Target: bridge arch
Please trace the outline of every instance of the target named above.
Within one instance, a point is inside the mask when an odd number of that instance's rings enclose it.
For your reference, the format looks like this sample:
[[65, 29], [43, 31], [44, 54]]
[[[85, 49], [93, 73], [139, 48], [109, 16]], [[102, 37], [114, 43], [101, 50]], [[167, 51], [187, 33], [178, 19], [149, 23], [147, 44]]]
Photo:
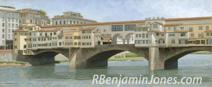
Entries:
[[[108, 63], [108, 59], [117, 54], [122, 52], [127, 51], [137, 54], [139, 56], [146, 58], [148, 61], [148, 48], [136, 48], [132, 45], [127, 45], [129, 46], [123, 45], [124, 46], [120, 45], [115, 45], [117, 46], [102, 46], [97, 49], [93, 49], [92, 52], [90, 48], [90, 51], [82, 52], [84, 53], [83, 57], [80, 58], [84, 58], [85, 65], [84, 66], [92, 68], [93, 67], [107, 67]], [[83, 51], [85, 51], [84, 49]]]
[[51, 53], [49, 54], [57, 54], [55, 55], [60, 54], [61, 54], [67, 57], [69, 57], [68, 54], [67, 50], [68, 51], [67, 49], [43, 49], [41, 50], [33, 50], [34, 54], [35, 55], [39, 55]]
[[55, 56], [59, 54], [61, 54], [67, 57], [68, 57], [68, 53], [66, 49], [50, 49], [52, 50], [48, 49], [44, 49], [42, 50], [33, 50], [34, 55], [17, 55], [16, 60], [21, 61], [27, 62], [32, 65], [34, 66], [41, 65], [45, 65], [54, 64], [55, 62]]
[[194, 52], [202, 51], [206, 51], [211, 52], [212, 51], [212, 47], [185, 47], [181, 48], [175, 48], [175, 50], [170, 50], [166, 51], [166, 54], [168, 55], [162, 55], [167, 57], [165, 58], [164, 62], [165, 60], [164, 64], [165, 62], [164, 66], [165, 64], [165, 69], [173, 69], [178, 68], [178, 60], [184, 56]]

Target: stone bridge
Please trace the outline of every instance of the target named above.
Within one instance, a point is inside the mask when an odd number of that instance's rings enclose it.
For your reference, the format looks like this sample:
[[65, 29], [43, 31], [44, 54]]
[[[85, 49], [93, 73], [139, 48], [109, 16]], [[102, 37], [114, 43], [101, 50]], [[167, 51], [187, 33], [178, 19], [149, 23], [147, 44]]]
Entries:
[[137, 54], [142, 57], [149, 61], [149, 66], [150, 70], [167, 69], [174, 69], [178, 68], [178, 59], [190, 53], [198, 51], [212, 51], [212, 47], [210, 46], [199, 46], [179, 47], [159, 47], [155, 46], [147, 47], [136, 47], [133, 45], [125, 45], [127, 44], [119, 45], [114, 45], [110, 44], [112, 45], [101, 45], [97, 46], [94, 48], [68, 48], [48, 49], [44, 49], [34, 50], [32, 51], [36, 54], [32, 55], [21, 55], [19, 54], [16, 59], [19, 61], [23, 61], [28, 62], [33, 65], [39, 65], [54, 64], [54, 58], [57, 54], [61, 53], [69, 59], [70, 65], [73, 68], [92, 68], [103, 67], [107, 67], [108, 61], [109, 58], [114, 55], [124, 51], [129, 51], [133, 53]]

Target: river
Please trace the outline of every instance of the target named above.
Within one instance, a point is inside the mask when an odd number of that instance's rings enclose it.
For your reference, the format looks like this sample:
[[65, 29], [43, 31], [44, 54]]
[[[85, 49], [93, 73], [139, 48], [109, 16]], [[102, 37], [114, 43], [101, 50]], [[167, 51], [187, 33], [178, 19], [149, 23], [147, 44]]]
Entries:
[[204, 79], [203, 80], [202, 84], [198, 85], [168, 85], [164, 84], [160, 85], [140, 85], [142, 84], [136, 85], [128, 85], [130, 84], [121, 85], [121, 87], [175, 87], [212, 87], [212, 55], [210, 54], [190, 54], [185, 56], [179, 60], [179, 69], [171, 70], [161, 70], [153, 72], [148, 71], [148, 62], [146, 61], [110, 61], [107, 69], [82, 69], [78, 70], [70, 69], [68, 65], [68, 63], [58, 64], [54, 66], [46, 66], [32, 67], [34, 66], [26, 67], [1, 67], [0, 70], [0, 87], [117, 87], [117, 85], [116, 84], [110, 85], [92, 85], [92, 80], [93, 74], [105, 74], [109, 76], [119, 76], [120, 74], [126, 76], [137, 76], [141, 75], [145, 76], [156, 75], [160, 77], [161, 76], [181, 77], [186, 76], [200, 76]]

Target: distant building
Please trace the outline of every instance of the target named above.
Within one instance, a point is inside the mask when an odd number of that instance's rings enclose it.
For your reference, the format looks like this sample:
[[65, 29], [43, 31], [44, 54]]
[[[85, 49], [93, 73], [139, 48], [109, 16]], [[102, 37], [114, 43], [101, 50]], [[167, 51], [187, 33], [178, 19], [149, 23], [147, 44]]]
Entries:
[[0, 49], [10, 49], [14, 46], [12, 46], [13, 36], [13, 31], [19, 28], [20, 15], [19, 14], [14, 7], [6, 6], [0, 6]]
[[96, 21], [83, 18], [83, 17], [80, 13], [72, 12], [64, 12], [63, 15], [58, 15], [53, 17], [55, 18], [52, 18], [51, 23], [53, 25], [61, 25], [76, 24], [82, 24], [95, 23]]
[[21, 22], [21, 24], [34, 24], [38, 26], [43, 26], [48, 25], [50, 21], [49, 20], [48, 16], [45, 14], [47, 13], [41, 10], [37, 10], [28, 8], [27, 9], [23, 9], [17, 10], [20, 14]]

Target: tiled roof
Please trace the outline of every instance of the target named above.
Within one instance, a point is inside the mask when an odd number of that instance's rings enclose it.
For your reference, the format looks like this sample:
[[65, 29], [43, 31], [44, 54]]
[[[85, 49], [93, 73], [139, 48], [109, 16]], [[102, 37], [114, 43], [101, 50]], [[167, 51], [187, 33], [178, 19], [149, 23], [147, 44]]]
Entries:
[[212, 16], [207, 16], [209, 17], [195, 17], [181, 18], [166, 18], [165, 21], [180, 21], [193, 20], [201, 20], [208, 19], [212, 19]]
[[127, 21], [113, 22], [102, 22], [94, 23], [80, 24], [73, 24], [65, 25], [61, 25], [47, 26], [42, 26], [42, 28], [47, 28], [50, 27], [48, 28], [55, 27], [72, 27], [85, 26], [92, 26], [105, 25], [116, 25], [129, 24], [143, 23], [146, 21], [142, 20], [136, 20], [134, 21]]

